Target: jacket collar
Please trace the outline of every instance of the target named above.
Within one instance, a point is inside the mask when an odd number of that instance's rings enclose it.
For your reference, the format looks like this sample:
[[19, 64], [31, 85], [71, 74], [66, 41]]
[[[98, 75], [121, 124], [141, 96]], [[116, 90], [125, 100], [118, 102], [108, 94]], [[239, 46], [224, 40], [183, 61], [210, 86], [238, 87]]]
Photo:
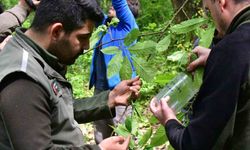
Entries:
[[[59, 63], [58, 58], [55, 56], [49, 53], [49, 52], [38, 45], [31, 39], [23, 33], [27, 30], [23, 28], [17, 28], [16, 31], [16, 39], [17, 37], [18, 41], [22, 41], [21, 45], [24, 46], [33, 48], [32, 49], [31, 51], [30, 48], [26, 48], [27, 52], [28, 50], [33, 56], [34, 57], [40, 60], [43, 60], [52, 68], [58, 73], [51, 73], [54, 71], [46, 71], [47, 73], [50, 72], [49, 75], [54, 76], [58, 78], [58, 75], [55, 74], [59, 73], [63, 78], [65, 78], [66, 70], [66, 66]], [[43, 69], [50, 70], [52, 69], [45, 68]]]
[[240, 26], [245, 23], [246, 23], [250, 22], [250, 6], [248, 6], [235, 16], [230, 25], [226, 33], [226, 34], [230, 34], [231, 33], [235, 30]]

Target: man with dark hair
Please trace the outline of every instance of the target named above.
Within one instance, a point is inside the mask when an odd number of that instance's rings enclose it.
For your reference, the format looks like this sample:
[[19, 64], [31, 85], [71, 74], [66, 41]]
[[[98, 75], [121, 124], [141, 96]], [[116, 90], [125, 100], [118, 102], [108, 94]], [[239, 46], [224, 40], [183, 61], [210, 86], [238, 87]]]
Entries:
[[26, 31], [21, 28], [16, 28], [16, 34], [9, 41], [0, 54], [0, 150], [11, 149], [33, 150], [36, 149], [69, 149], [124, 150], [128, 148], [129, 138], [117, 136], [111, 137], [105, 140], [98, 145], [84, 145], [83, 140], [83, 136], [78, 124], [88, 122], [99, 119], [110, 118], [115, 115], [114, 108], [117, 105], [128, 105], [128, 99], [132, 96], [138, 96], [141, 82], [138, 77], [134, 79], [123, 81], [119, 84], [111, 91], [105, 91], [91, 98], [78, 100], [74, 100], [72, 96], [72, 89], [71, 85], [65, 78], [65, 66], [73, 64], [75, 60], [83, 51], [89, 47], [89, 39], [95, 25], [103, 19], [103, 15], [95, 0], [42, 0], [36, 12], [31, 28]]
[[152, 112], [165, 127], [168, 138], [171, 144], [175, 149], [182, 150], [188, 150], [192, 149], [201, 150], [249, 150], [250, 148], [250, 96], [250, 77], [250, 41], [250, 0], [202, 0], [206, 9], [210, 10], [212, 18], [213, 18], [217, 28], [222, 36], [222, 38], [211, 50], [199, 48], [196, 51], [200, 52], [200, 58], [187, 69], [191, 70], [198, 64], [206, 64], [203, 80], [200, 90], [193, 104], [193, 113], [190, 119], [190, 123], [185, 127], [178, 121], [174, 112], [167, 104], [169, 97], [160, 101], [160, 103], [155, 102], [155, 99], [152, 100], [150, 106]]
[[[117, 17], [120, 21], [116, 27], [111, 26], [106, 34], [98, 41], [96, 45], [100, 45], [94, 50], [91, 67], [90, 74], [90, 83], [89, 87], [92, 88], [94, 85], [95, 89], [94, 94], [97, 94], [105, 90], [112, 90], [121, 80], [119, 74], [117, 74], [108, 79], [107, 76], [107, 68], [109, 63], [114, 56], [115, 55], [109, 55], [101, 53], [101, 49], [112, 46], [117, 46], [123, 53], [123, 54], [129, 58], [131, 63], [133, 64], [130, 55], [130, 53], [127, 48], [123, 43], [123, 40], [118, 40], [111, 42], [112, 40], [125, 38], [128, 33], [133, 29], [139, 27], [136, 23], [135, 17], [137, 17], [139, 13], [139, 0], [112, 0], [112, 5], [109, 10], [107, 15], [103, 21], [103, 24], [106, 24], [112, 20], [112, 18]], [[125, 108], [124, 106], [117, 106], [116, 109], [116, 117], [113, 119], [99, 120], [94, 122], [95, 130], [95, 139], [96, 143], [100, 143], [104, 139], [112, 135], [113, 130], [110, 126], [116, 124], [120, 121], [123, 122], [126, 116], [130, 114], [132, 110], [130, 105], [124, 114]], [[135, 71], [134, 66], [132, 65], [133, 71], [131, 77], [135, 77]], [[103, 44], [107, 42], [109, 44]]]

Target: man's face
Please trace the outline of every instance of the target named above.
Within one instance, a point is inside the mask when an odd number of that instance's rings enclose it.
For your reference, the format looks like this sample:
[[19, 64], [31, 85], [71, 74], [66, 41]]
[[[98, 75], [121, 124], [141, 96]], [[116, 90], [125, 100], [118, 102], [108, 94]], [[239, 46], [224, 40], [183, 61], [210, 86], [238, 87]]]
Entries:
[[216, 26], [217, 30], [223, 34], [224, 35], [227, 29], [227, 25], [228, 26], [226, 22], [225, 23], [225, 18], [223, 13], [222, 12], [220, 8], [219, 1], [220, 0], [214, 0], [216, 1], [210, 0], [203, 0], [203, 4], [206, 10], [209, 11], [210, 14], [213, 19]]
[[108, 17], [111, 18], [116, 17], [116, 12], [114, 8], [112, 7], [114, 6], [110, 6], [108, 13]]
[[83, 27], [82, 27], [71, 32], [66, 34], [66, 33], [61, 36], [56, 45], [56, 55], [61, 63], [64, 64], [69, 65], [73, 64], [78, 57], [78, 56], [82, 54], [85, 49], [86, 51], [89, 47], [89, 39], [93, 30], [94, 26], [94, 24], [92, 21], [88, 20], [86, 20]]

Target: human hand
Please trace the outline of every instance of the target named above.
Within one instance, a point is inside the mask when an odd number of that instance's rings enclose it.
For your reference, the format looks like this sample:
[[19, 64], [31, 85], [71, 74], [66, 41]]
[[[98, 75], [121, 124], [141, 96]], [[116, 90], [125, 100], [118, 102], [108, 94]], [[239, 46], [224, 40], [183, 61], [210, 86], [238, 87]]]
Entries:
[[19, 0], [19, 3], [18, 4], [30, 12], [33, 10], [35, 10], [40, 3], [40, 0]]
[[150, 103], [150, 109], [153, 114], [159, 121], [164, 127], [166, 123], [168, 122], [166, 121], [173, 119], [177, 120], [176, 116], [173, 110], [168, 106], [167, 101], [169, 101], [170, 97], [168, 96], [164, 98], [163, 98], [158, 102], [156, 98], [153, 98]]
[[115, 106], [119, 105], [123, 105], [127, 106], [129, 103], [129, 98], [137, 98], [139, 95], [139, 91], [141, 87], [141, 81], [139, 77], [137, 76], [136, 78], [128, 80], [124, 80], [119, 83], [109, 94], [109, 98], [108, 103], [109, 107], [112, 108]]
[[125, 138], [121, 136], [112, 136], [112, 137], [104, 139], [99, 145], [99, 146], [101, 149], [102, 150], [127, 150], [129, 145], [130, 140], [130, 136], [126, 138]]
[[4, 40], [4, 42], [3, 40], [1, 44], [0, 42], [0, 52], [2, 50], [8, 41], [12, 36], [11, 35], [7, 36]]
[[191, 71], [190, 72], [195, 70], [198, 66], [205, 66], [207, 59], [210, 53], [211, 49], [205, 48], [200, 46], [196, 46], [192, 52], [198, 55], [198, 58], [189, 64], [187, 68], [187, 71]]

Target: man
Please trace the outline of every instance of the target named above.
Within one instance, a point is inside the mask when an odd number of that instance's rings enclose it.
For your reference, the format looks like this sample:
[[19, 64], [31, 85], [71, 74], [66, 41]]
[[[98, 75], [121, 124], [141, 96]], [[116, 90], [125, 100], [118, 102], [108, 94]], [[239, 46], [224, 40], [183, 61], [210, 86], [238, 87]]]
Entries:
[[114, 110], [114, 105], [128, 105], [128, 99], [132, 96], [137, 96], [140, 88], [140, 81], [138, 77], [134, 79], [123, 81], [111, 91], [105, 91], [89, 99], [74, 101], [72, 97], [72, 90], [71, 85], [65, 78], [65, 66], [72, 64], [79, 55], [82, 54], [84, 49], [88, 49], [90, 37], [95, 24], [101, 21], [103, 17], [101, 10], [95, 0], [42, 0], [36, 12], [31, 28], [26, 31], [18, 28], [15, 35], [9, 41], [0, 54], [0, 148], [1, 150], [10, 149], [32, 150], [37, 149], [82, 149], [123, 150], [127, 149], [129, 142], [129, 138], [126, 139], [120, 136], [108, 138], [98, 145], [83, 145], [83, 136], [77, 122], [82, 123], [94, 120], [113, 117], [115, 115]]
[[[111, 21], [112, 18], [117, 17], [120, 21], [116, 27], [110, 27], [108, 31], [96, 44], [102, 46], [95, 49], [93, 55], [91, 68], [90, 73], [90, 83], [89, 87], [92, 88], [94, 85], [95, 89], [94, 94], [97, 94], [103, 91], [108, 90], [112, 90], [121, 80], [119, 74], [115, 75], [108, 79], [107, 76], [107, 68], [109, 63], [113, 57], [113, 55], [109, 55], [103, 54], [100, 50], [107, 47], [112, 46], [117, 46], [123, 51], [123, 55], [127, 56], [130, 60], [132, 65], [131, 57], [130, 59], [130, 53], [125, 45], [124, 46], [123, 40], [118, 40], [111, 42], [112, 40], [125, 38], [128, 33], [133, 29], [138, 27], [135, 19], [138, 15], [139, 9], [139, 0], [112, 0], [112, 5], [108, 11], [108, 15], [103, 22], [104, 25]], [[116, 117], [113, 119], [99, 120], [94, 122], [95, 130], [95, 139], [96, 143], [100, 143], [104, 139], [112, 135], [113, 130], [110, 126], [116, 124], [125, 120], [125, 116], [129, 115], [132, 111], [131, 106], [128, 107], [127, 111], [125, 110], [125, 106], [117, 106], [116, 109]], [[133, 74], [135, 74], [135, 70], [133, 67]], [[109, 44], [102, 45], [107, 42]], [[132, 74], [131, 77], [135, 77]]]
[[40, 1], [38, 0], [30, 0], [24, 1], [26, 0], [20, 0], [17, 5], [12, 8], [8, 10], [3, 12], [3, 9], [0, 15], [0, 21], [1, 19], [0, 26], [0, 52], [2, 48], [3, 49], [4, 46], [10, 38], [12, 36], [10, 36], [15, 29], [17, 27], [22, 25], [22, 24], [28, 16], [31, 11], [36, 7], [39, 5]]
[[216, 44], [212, 49], [206, 63], [203, 83], [196, 99], [193, 104], [193, 113], [190, 119], [190, 123], [185, 127], [178, 121], [172, 109], [167, 104], [169, 97], [161, 100], [159, 104], [152, 100], [150, 106], [152, 112], [165, 127], [169, 141], [174, 148], [181, 150], [199, 149], [206, 150], [214, 149], [219, 150], [223, 149], [228, 150], [233, 149], [246, 150], [250, 150], [250, 123], [250, 115], [250, 100], [249, 73], [250, 59], [250, 42], [249, 44], [250, 36], [250, 0], [204, 0], [204, 6], [209, 9], [214, 20], [217, 28], [223, 34], [223, 39]]

